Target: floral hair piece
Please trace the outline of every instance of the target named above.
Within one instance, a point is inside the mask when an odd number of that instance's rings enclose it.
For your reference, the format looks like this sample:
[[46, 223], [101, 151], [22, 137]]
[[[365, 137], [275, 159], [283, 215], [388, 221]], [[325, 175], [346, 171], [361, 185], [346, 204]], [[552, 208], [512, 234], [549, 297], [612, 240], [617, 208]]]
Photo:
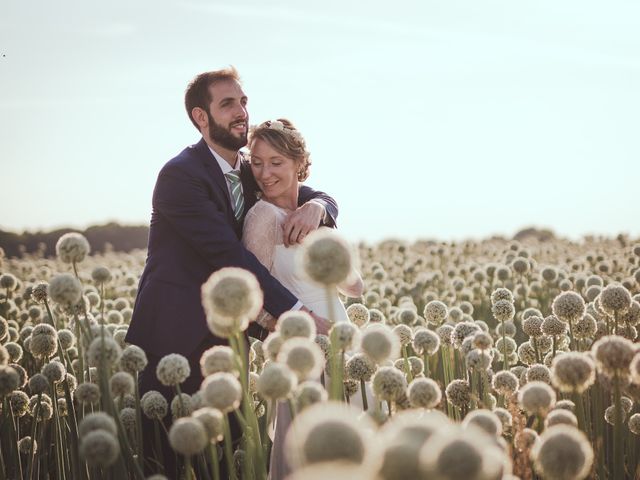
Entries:
[[277, 120], [270, 120], [265, 122], [267, 128], [282, 132], [288, 135], [298, 142], [303, 140], [302, 136], [299, 131], [287, 127], [281, 122]]

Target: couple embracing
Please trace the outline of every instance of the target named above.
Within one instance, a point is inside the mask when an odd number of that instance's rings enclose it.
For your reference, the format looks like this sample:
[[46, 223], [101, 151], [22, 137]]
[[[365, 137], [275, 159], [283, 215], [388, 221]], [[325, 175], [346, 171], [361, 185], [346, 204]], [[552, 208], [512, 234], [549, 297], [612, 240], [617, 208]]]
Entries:
[[[255, 274], [264, 295], [264, 310], [248, 330], [247, 334], [263, 340], [274, 327], [276, 319], [287, 310], [302, 309], [314, 317], [318, 333], [326, 334], [328, 330], [326, 292], [300, 275], [293, 264], [296, 250], [307, 234], [320, 227], [335, 227], [338, 210], [336, 202], [329, 195], [300, 184], [308, 177], [310, 162], [304, 139], [292, 123], [284, 119], [262, 122], [249, 133], [247, 98], [234, 68], [200, 74], [189, 84], [185, 96], [185, 105], [190, 120], [203, 137], [199, 142], [185, 149], [162, 168], [154, 188], [147, 259], [126, 340], [144, 349], [149, 361], [140, 378], [140, 394], [156, 389], [170, 401], [174, 393], [158, 381], [155, 373], [159, 359], [171, 353], [179, 353], [189, 360], [192, 375], [182, 384], [183, 392], [191, 394], [198, 390], [203, 380], [199, 364], [203, 352], [215, 345], [226, 345], [227, 341], [212, 334], [208, 329], [200, 297], [201, 286], [213, 272], [225, 267], [240, 267]], [[270, 476], [274, 479], [283, 478], [288, 470], [280, 452], [285, 426], [280, 418], [276, 431]], [[354, 275], [351, 283], [340, 287], [349, 296], [361, 296], [363, 286], [359, 275]], [[175, 470], [175, 456], [165, 444], [165, 470], [170, 478]], [[348, 319], [336, 290], [331, 301], [335, 303], [336, 321]], [[250, 155], [243, 154], [240, 149], [249, 146]], [[145, 433], [152, 427], [144, 424]]]

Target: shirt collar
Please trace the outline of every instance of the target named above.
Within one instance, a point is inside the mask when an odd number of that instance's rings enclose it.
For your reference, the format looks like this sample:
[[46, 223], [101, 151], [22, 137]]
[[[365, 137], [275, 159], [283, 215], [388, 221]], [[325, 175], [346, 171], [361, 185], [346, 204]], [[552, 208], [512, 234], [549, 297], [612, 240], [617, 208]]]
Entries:
[[218, 163], [222, 171], [223, 175], [234, 170], [239, 170], [241, 162], [240, 161], [240, 153], [238, 153], [236, 159], [236, 163], [234, 167], [231, 167], [227, 161], [221, 156], [212, 148], [207, 144], [209, 149]]

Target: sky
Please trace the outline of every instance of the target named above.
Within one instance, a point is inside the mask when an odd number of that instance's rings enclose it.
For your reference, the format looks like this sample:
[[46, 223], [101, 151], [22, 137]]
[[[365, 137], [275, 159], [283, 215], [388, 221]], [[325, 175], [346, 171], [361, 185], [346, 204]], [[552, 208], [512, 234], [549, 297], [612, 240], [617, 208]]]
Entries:
[[585, 234], [640, 236], [640, 140], [640, 2], [577, 0], [394, 0], [325, 0], [319, 3], [288, 0], [175, 0], [96, 1], [84, 0], [3, 0], [0, 34], [0, 229], [22, 232], [65, 226], [80, 228], [109, 221], [145, 225], [150, 219], [151, 195], [158, 171], [166, 161], [200, 138], [183, 109], [185, 85], [198, 73], [233, 65], [241, 72], [252, 124], [283, 116], [293, 121], [305, 136], [313, 163], [308, 185], [331, 194], [340, 203], [339, 230], [350, 240], [376, 241], [387, 238], [452, 240], [514, 234], [525, 226], [549, 227], [560, 235], [576, 239]]

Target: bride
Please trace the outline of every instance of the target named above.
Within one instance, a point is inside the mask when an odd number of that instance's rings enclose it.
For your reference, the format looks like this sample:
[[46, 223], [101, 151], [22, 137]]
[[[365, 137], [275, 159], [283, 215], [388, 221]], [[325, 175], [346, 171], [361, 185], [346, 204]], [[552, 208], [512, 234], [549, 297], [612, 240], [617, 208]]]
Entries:
[[[251, 169], [263, 196], [248, 212], [244, 222], [243, 243], [274, 276], [309, 309], [319, 316], [327, 318], [329, 314], [328, 301], [334, 304], [335, 321], [347, 321], [348, 317], [337, 291], [328, 299], [325, 289], [307, 279], [295, 266], [295, 258], [299, 245], [285, 246], [283, 239], [283, 228], [287, 215], [297, 209], [299, 184], [308, 177], [310, 162], [304, 139], [298, 130], [286, 118], [262, 123], [252, 131], [249, 141], [249, 146], [251, 153]], [[339, 285], [339, 290], [348, 297], [359, 297], [363, 290], [363, 283], [359, 274], [354, 271], [348, 284]]]
[[[253, 130], [249, 139], [252, 172], [262, 192], [262, 197], [247, 214], [244, 223], [242, 242], [274, 276], [301, 301], [304, 306], [320, 317], [329, 318], [329, 301], [333, 304], [334, 321], [339, 322], [350, 321], [336, 289], [329, 298], [325, 288], [310, 281], [296, 268], [295, 259], [299, 245], [285, 246], [283, 239], [283, 228], [288, 214], [297, 209], [299, 184], [308, 177], [310, 162], [304, 139], [298, 130], [286, 118], [262, 123]], [[282, 480], [289, 472], [282, 450], [286, 431], [291, 420], [288, 407], [283, 402], [278, 406], [275, 434], [271, 457], [270, 480]], [[346, 296], [357, 297], [363, 294], [363, 281], [355, 270], [349, 278], [349, 282], [337, 287]], [[275, 319], [266, 322], [264, 318], [258, 321], [265, 327], [273, 331]]]

